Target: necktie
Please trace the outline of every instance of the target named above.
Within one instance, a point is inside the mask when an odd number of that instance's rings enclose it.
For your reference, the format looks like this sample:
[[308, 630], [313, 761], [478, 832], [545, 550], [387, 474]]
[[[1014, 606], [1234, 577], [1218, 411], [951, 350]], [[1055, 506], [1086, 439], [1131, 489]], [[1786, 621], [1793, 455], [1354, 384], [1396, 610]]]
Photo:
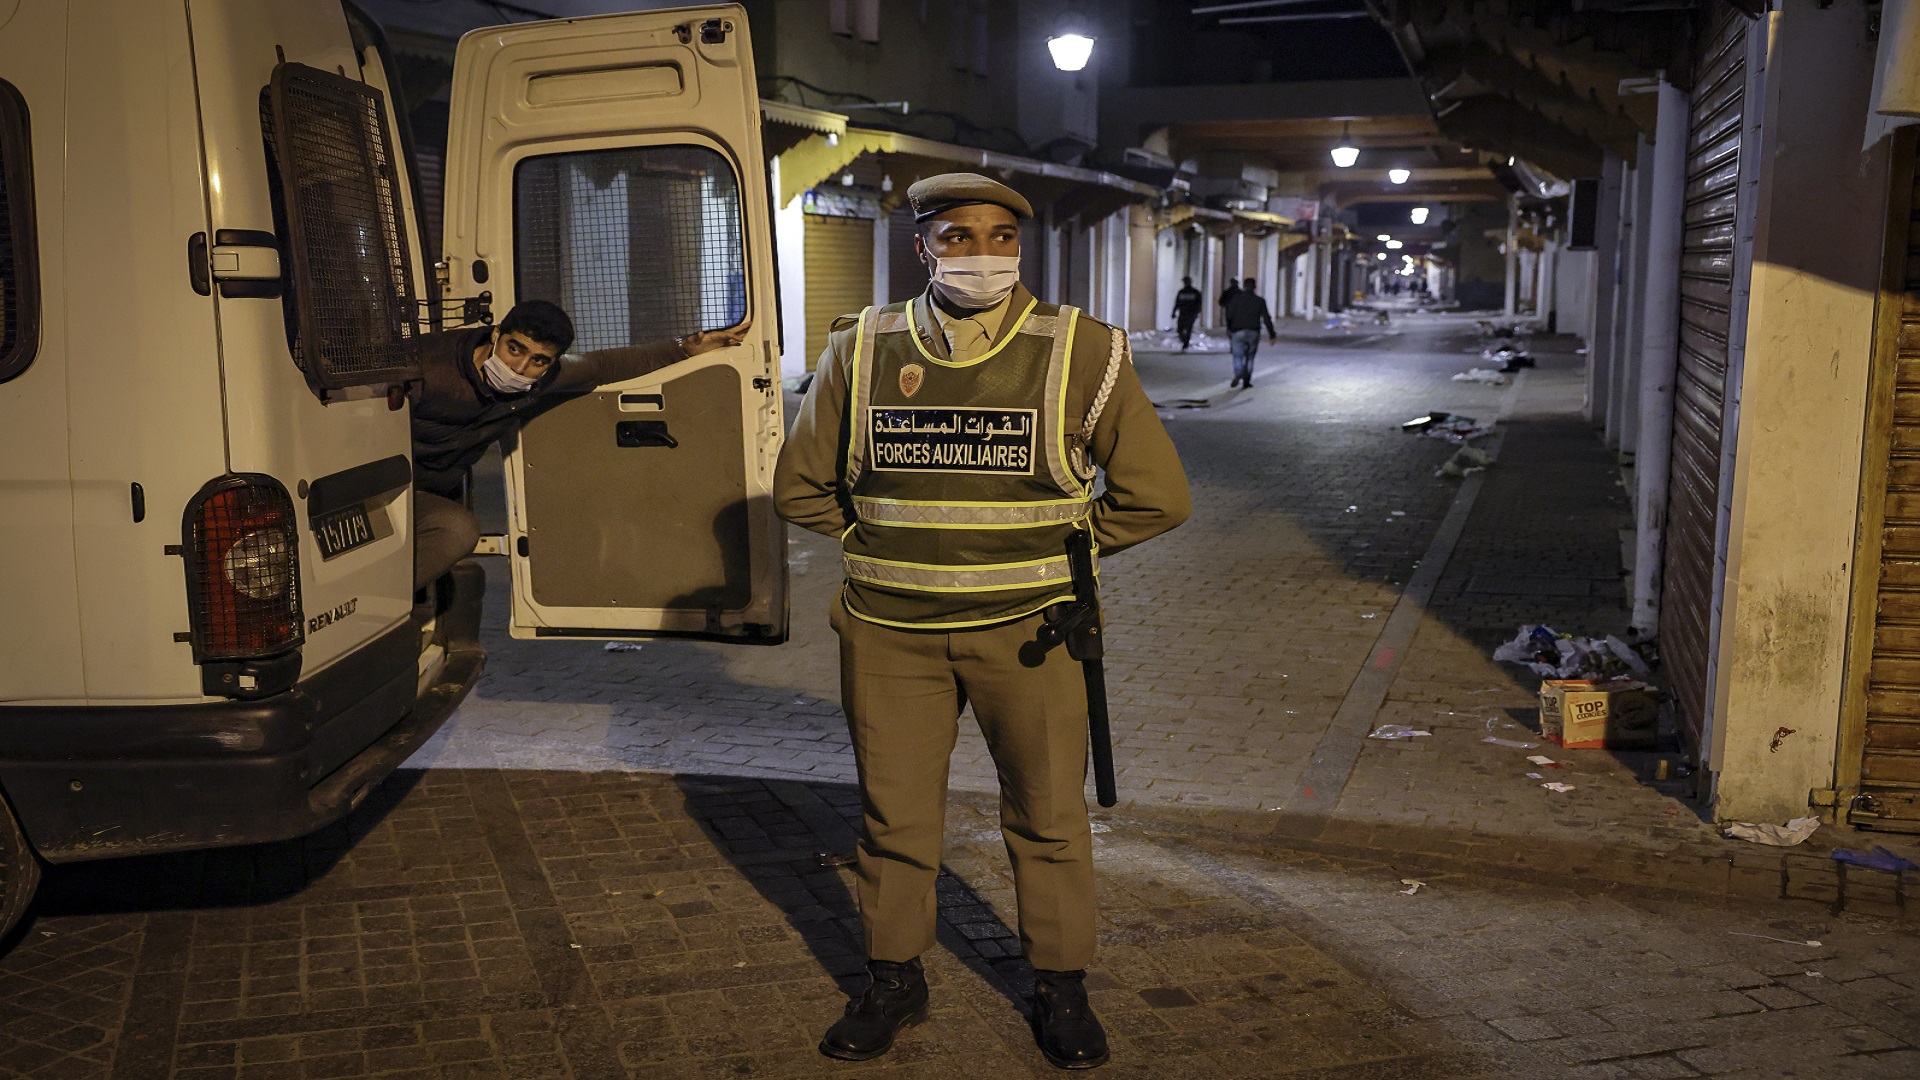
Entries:
[[951, 355], [955, 361], [965, 361], [973, 359], [985, 351], [989, 339], [984, 327], [976, 320], [969, 318], [952, 320], [948, 325]]

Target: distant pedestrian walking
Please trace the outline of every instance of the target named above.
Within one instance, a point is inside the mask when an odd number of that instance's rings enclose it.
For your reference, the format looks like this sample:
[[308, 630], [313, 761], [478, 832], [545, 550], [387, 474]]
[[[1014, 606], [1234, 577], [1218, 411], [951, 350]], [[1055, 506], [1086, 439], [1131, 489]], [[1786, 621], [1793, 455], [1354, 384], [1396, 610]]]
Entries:
[[1270, 342], [1277, 342], [1277, 334], [1266, 303], [1255, 291], [1256, 280], [1249, 278], [1244, 280], [1244, 287], [1230, 292], [1222, 297], [1226, 323], [1230, 338], [1233, 362], [1233, 378], [1230, 385], [1250, 388], [1254, 358], [1263, 324]]
[[1193, 285], [1191, 277], [1183, 277], [1183, 286], [1176, 294], [1173, 312], [1183, 352], [1189, 348], [1192, 331], [1202, 308], [1203, 296]]
[[1239, 281], [1229, 278], [1227, 287], [1221, 294], [1217, 302], [1224, 312], [1232, 298], [1241, 291]]

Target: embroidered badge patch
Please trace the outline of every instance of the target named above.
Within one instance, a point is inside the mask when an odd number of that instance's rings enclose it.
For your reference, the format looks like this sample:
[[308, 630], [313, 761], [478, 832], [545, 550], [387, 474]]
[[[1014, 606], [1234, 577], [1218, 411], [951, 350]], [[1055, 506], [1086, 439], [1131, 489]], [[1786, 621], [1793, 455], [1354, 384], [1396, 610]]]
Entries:
[[924, 368], [916, 363], [909, 363], [902, 366], [898, 378], [900, 390], [905, 397], [910, 398], [916, 394], [924, 382]]
[[1014, 475], [1033, 474], [1036, 442], [1036, 410], [1012, 409], [909, 407], [873, 407], [868, 410], [870, 460], [875, 471], [922, 471]]

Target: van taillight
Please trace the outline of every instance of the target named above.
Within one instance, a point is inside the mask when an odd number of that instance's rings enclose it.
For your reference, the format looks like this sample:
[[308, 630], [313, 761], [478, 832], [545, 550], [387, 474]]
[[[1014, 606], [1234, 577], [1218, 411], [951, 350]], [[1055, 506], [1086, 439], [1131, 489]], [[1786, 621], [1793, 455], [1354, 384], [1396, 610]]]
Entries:
[[299, 589], [297, 524], [290, 496], [276, 480], [262, 475], [227, 476], [204, 487], [187, 508], [185, 519], [187, 573], [194, 659], [198, 663], [272, 656], [300, 644], [304, 638]]

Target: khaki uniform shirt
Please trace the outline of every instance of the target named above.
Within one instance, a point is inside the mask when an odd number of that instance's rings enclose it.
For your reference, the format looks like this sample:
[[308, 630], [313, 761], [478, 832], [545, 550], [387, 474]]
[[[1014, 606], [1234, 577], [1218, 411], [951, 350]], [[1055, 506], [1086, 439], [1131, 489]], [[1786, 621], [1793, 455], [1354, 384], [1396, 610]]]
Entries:
[[[1191, 501], [1186, 477], [1175, 449], [1130, 364], [1123, 364], [1112, 392], [1096, 426], [1091, 445], [1092, 458], [1105, 472], [1105, 488], [1092, 504], [1092, 529], [1103, 556], [1120, 551], [1174, 528], [1190, 517]], [[779, 516], [810, 530], [838, 538], [853, 524], [852, 502], [841, 473], [849, 430], [850, 364], [857, 331], [851, 315], [836, 322], [777, 464], [773, 491]], [[1097, 393], [1108, 363], [1111, 342], [1109, 326], [1082, 314], [1075, 334], [1067, 388], [1067, 417], [1077, 433]], [[944, 359], [953, 359], [937, 308], [925, 292], [913, 301], [914, 329], [929, 352]], [[1007, 312], [1024, 310], [1033, 296], [1022, 284], [1002, 306], [974, 317], [993, 316], [991, 346], [1013, 328]]]

